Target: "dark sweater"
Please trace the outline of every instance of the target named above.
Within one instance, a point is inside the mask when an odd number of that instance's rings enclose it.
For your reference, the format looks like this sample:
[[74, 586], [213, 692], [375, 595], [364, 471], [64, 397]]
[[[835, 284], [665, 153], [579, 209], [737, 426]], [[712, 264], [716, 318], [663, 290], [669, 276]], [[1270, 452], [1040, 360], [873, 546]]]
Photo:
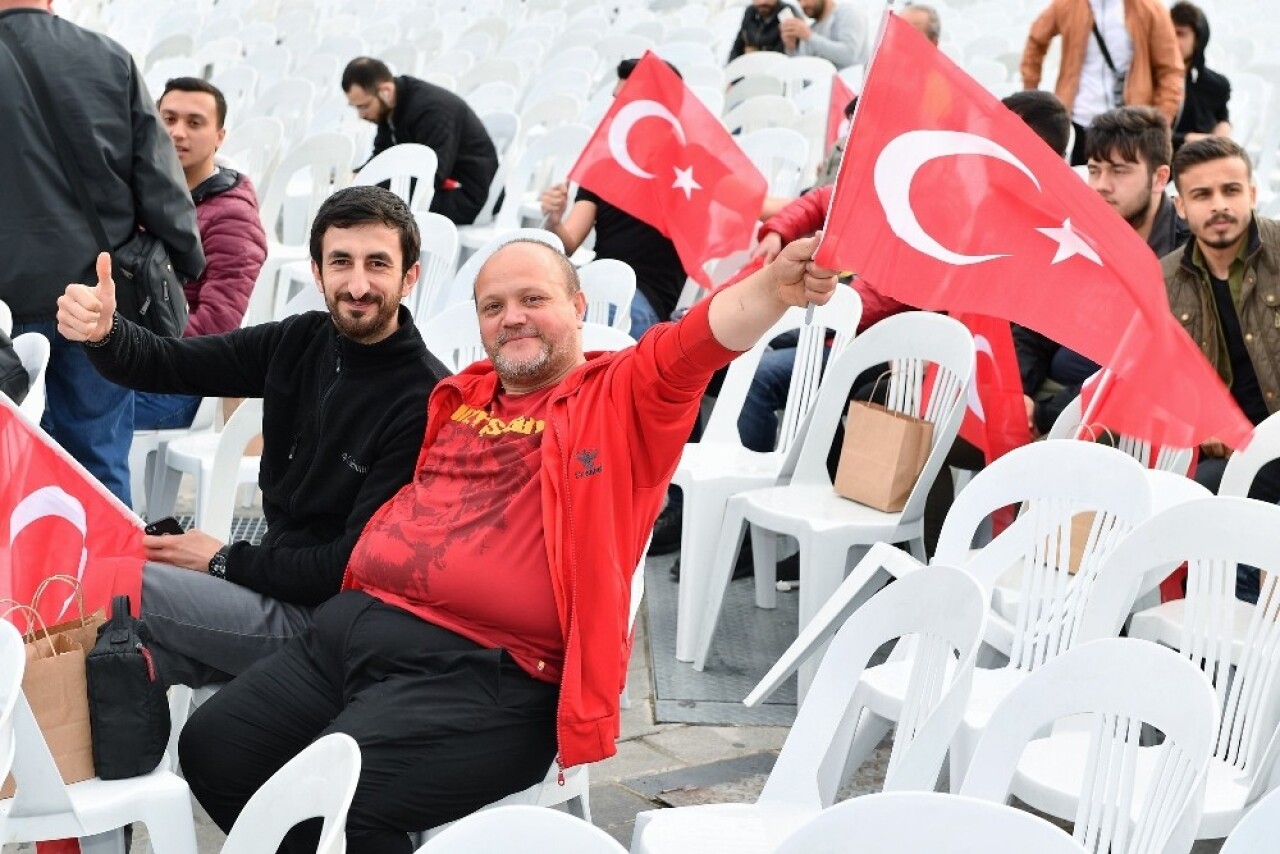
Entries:
[[242, 541], [231, 545], [226, 579], [277, 599], [304, 605], [317, 605], [338, 592], [350, 553], [368, 518], [410, 478], [424, 436], [427, 396], [447, 371], [427, 350], [406, 308], [400, 308], [398, 332], [375, 345], [359, 345], [338, 334], [327, 312], [312, 312], [223, 334], [179, 339], [160, 338], [123, 318], [104, 348], [85, 348], [96, 369], [110, 380], [139, 390], [209, 396], [264, 398], [263, 447], [259, 480], [268, 532], [259, 546]]

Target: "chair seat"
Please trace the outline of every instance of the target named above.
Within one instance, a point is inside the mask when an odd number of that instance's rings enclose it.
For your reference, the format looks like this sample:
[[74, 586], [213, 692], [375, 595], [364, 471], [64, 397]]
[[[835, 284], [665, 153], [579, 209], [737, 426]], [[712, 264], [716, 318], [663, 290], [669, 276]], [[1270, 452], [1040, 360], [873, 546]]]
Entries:
[[898, 530], [902, 517], [900, 512], [888, 513], [839, 496], [830, 486], [821, 484], [803, 485], [792, 485], [755, 490], [745, 496], [748, 505], [747, 516], [750, 521], [763, 523], [767, 527], [787, 534], [798, 528], [821, 532], [842, 528], [856, 528], [864, 532], [874, 532], [858, 538], [862, 542], [888, 539]]
[[746, 476], [768, 476], [771, 482], [776, 479], [784, 460], [784, 455], [776, 452], [765, 453], [751, 450], [736, 443], [718, 442], [700, 442], [685, 445], [675, 474], [676, 482], [708, 476], [722, 477], [729, 473]]
[[657, 854], [676, 851], [697, 851], [703, 854], [722, 852], [729, 854], [763, 854], [774, 851], [785, 838], [819, 812], [818, 807], [808, 808], [796, 804], [713, 804], [669, 810], [657, 810], [638, 814], [630, 854]]
[[[219, 441], [219, 433], [205, 433], [186, 437], [170, 443], [167, 449], [165, 463], [171, 469], [194, 475], [211, 469], [214, 455]], [[260, 464], [260, 456], [243, 456], [240, 466], [240, 482], [256, 481]]]
[[[1181, 646], [1186, 602], [1185, 598], [1166, 602], [1133, 615], [1129, 627], [1129, 636], [1153, 641], [1178, 650]], [[1231, 662], [1238, 665], [1245, 647], [1245, 639], [1256, 607], [1252, 604], [1236, 599], [1233, 603], [1233, 634]]]
[[[985, 726], [993, 711], [1025, 676], [1026, 672], [1010, 667], [990, 669], [975, 668], [970, 695], [963, 718], [964, 725], [971, 729], [979, 729]], [[900, 718], [901, 706], [906, 693], [911, 661], [887, 661], [867, 669], [863, 676], [863, 685], [868, 693], [867, 706], [881, 716], [896, 720]], [[954, 662], [948, 662], [945, 679], [950, 682], [954, 669]]]
[[[1033, 741], [1028, 745], [1019, 762], [1011, 792], [1035, 809], [1069, 820], [1075, 815], [1077, 797], [1085, 771], [1088, 734], [1080, 731], [1058, 732], [1052, 737]], [[1208, 763], [1204, 808], [1196, 835], [1198, 839], [1225, 838], [1243, 814], [1250, 783], [1247, 775], [1213, 756]], [[1143, 747], [1138, 750], [1135, 780], [1135, 809], [1140, 809], [1160, 755], [1159, 747]]]

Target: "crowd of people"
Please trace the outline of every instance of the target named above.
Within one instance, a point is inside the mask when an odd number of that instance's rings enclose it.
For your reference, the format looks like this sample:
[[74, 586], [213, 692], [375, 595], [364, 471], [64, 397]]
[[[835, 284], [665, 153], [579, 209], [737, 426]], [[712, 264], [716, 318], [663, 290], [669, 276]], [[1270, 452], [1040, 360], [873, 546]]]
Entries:
[[[473, 292], [486, 359], [450, 377], [402, 304], [419, 281], [421, 234], [407, 203], [379, 186], [336, 191], [310, 225], [310, 265], [326, 309], [247, 327], [242, 323], [268, 249], [252, 177], [218, 160], [229, 109], [222, 91], [199, 77], [172, 78], [154, 101], [127, 50], [51, 13], [49, 0], [0, 0], [0, 26], [52, 84], [57, 118], [47, 115], [20, 59], [0, 47], [0, 150], [25, 165], [0, 177], [0, 297], [13, 313], [13, 333], [39, 332], [52, 342], [43, 428], [124, 503], [130, 503], [128, 453], [134, 430], [189, 426], [202, 397], [263, 398], [262, 503], [268, 531], [260, 543], [230, 542], [200, 530], [147, 538], [140, 613], [150, 631], [160, 678], [170, 685], [227, 684], [187, 724], [180, 747], [185, 779], [214, 820], [227, 830], [256, 788], [320, 734], [345, 731], [361, 745], [364, 766], [347, 825], [351, 851], [410, 851], [407, 833], [450, 821], [543, 778], [554, 761], [564, 768], [611, 756], [619, 730], [618, 693], [627, 673], [629, 576], [642, 556], [678, 550], [682, 505], [667, 487], [716, 373], [759, 340], [788, 307], [825, 302], [842, 283], [810, 260], [834, 189], [842, 142], [807, 193], [766, 203], [750, 260], [760, 268], [678, 312], [687, 274], [669, 236], [588, 190], [555, 183], [540, 194], [544, 223], [566, 250], [517, 239], [480, 266]], [[1155, 0], [1053, 0], [1031, 24], [1021, 62], [1022, 91], [1003, 99], [1058, 155], [1087, 170], [1088, 183], [1161, 259], [1171, 309], [1255, 425], [1280, 408], [1280, 223], [1257, 215], [1252, 159], [1231, 137], [1229, 80], [1204, 65], [1209, 21], [1187, 0], [1168, 8]], [[334, 82], [361, 119], [376, 125], [372, 156], [402, 142], [428, 145], [438, 157], [431, 210], [465, 226], [486, 207], [500, 157], [482, 122], [460, 95], [361, 55]], [[726, 61], [757, 50], [823, 58], [839, 69], [868, 62], [874, 38], [867, 14], [850, 0], [752, 0]], [[183, 282], [191, 315], [182, 338], [161, 338], [118, 314], [112, 252], [139, 228], [161, 240]], [[630, 329], [639, 344], [619, 353], [584, 355], [580, 331], [585, 302], [571, 256], [594, 230], [594, 257], [626, 261], [637, 274]], [[1030, 328], [1013, 329], [1030, 431], [1045, 434], [1098, 365]], [[745, 448], [772, 450], [795, 359], [794, 341], [771, 341], [738, 422]], [[96, 245], [51, 134], [68, 139], [111, 245]], [[859, 330], [908, 308], [854, 277], [863, 310]], [[1232, 450], [1213, 440], [1201, 446], [1195, 478], [1213, 489]], [[934, 7], [912, 3], [897, 11], [936, 46], [945, 24]], [[26, 377], [5, 367], [7, 337], [0, 333], [0, 388], [19, 398]], [[1039, 89], [1049, 43], [1060, 37], [1062, 61], [1051, 91]], [[1280, 467], [1263, 468], [1254, 495], [1280, 502]], [[308, 823], [290, 834], [289, 851], [313, 846], [319, 828]], [[1241, 568], [1240, 596], [1257, 598], [1257, 572]], [[637, 65], [633, 57], [616, 68], [620, 88]]]

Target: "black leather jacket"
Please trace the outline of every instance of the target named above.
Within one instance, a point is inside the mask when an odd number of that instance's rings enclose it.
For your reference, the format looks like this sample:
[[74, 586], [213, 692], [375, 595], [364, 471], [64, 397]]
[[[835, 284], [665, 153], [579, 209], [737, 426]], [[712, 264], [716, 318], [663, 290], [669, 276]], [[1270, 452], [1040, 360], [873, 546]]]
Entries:
[[[0, 12], [0, 25], [9, 29], [41, 71], [57, 111], [56, 120], [66, 134], [112, 248], [123, 245], [139, 224], [164, 242], [179, 273], [190, 279], [200, 275], [205, 263], [198, 232], [194, 206], [174, 150], [140, 74], [128, 52], [116, 42], [40, 10], [24, 8]], [[56, 301], [70, 281], [92, 282], [98, 247], [68, 179], [64, 174], [37, 105], [14, 57], [0, 44], [0, 164], [0, 284], [0, 298], [10, 305], [16, 323], [52, 320]]]

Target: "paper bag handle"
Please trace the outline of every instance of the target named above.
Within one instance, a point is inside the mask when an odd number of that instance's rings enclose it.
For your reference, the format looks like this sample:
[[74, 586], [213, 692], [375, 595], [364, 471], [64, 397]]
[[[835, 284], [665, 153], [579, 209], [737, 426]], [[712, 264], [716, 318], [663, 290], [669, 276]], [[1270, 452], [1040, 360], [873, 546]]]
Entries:
[[12, 599], [0, 599], [0, 605], [8, 605], [7, 609], [0, 613], [0, 618], [7, 618], [15, 611], [24, 611], [30, 615], [28, 628], [25, 638], [26, 643], [35, 643], [38, 639], [35, 635], [37, 622], [44, 637], [50, 645], [51, 653], [56, 656], [56, 648], [43, 619], [35, 608]]
[[80, 581], [76, 577], [65, 574], [54, 574], [43, 579], [32, 596], [31, 607], [37, 609], [42, 595], [51, 582], [58, 581], [68, 584], [73, 588], [79, 614], [79, 620], [82, 627], [86, 624], [86, 618], [84, 606], [84, 595]]

